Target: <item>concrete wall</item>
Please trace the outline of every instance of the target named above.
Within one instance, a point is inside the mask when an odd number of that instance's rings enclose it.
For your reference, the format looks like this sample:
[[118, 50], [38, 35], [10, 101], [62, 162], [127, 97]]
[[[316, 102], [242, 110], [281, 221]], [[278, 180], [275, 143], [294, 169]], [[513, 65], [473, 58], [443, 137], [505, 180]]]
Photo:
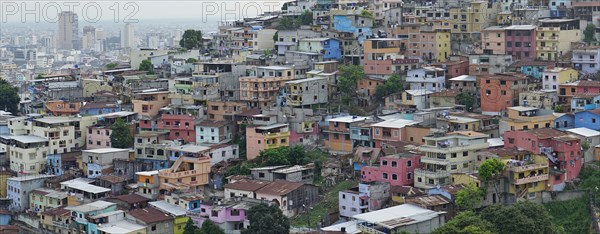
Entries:
[[542, 191], [541, 202], [542, 203], [546, 203], [556, 201], [566, 201], [581, 198], [587, 195], [585, 191], [577, 190], [573, 191], [564, 191], [556, 192], [546, 191]]

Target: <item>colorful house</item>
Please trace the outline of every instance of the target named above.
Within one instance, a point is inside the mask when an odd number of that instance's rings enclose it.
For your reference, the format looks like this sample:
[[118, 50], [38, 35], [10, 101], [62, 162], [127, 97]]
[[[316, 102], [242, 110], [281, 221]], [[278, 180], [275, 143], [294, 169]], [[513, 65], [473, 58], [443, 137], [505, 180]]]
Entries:
[[169, 191], [178, 190], [196, 192], [205, 185], [208, 184], [208, 180], [210, 171], [210, 158], [208, 157], [193, 158], [191, 157], [182, 156], [177, 158], [177, 159], [170, 168], [158, 171], [158, 174], [160, 189]]
[[414, 170], [420, 167], [419, 163], [421, 155], [409, 153], [400, 153], [379, 158], [379, 166], [363, 166], [360, 173], [362, 182], [370, 182], [375, 181], [388, 183], [392, 186], [401, 186], [412, 185], [414, 182]]
[[323, 54], [323, 59], [330, 59], [341, 60], [342, 56], [342, 47], [340, 42], [338, 39], [328, 38], [305, 38], [299, 40], [298, 50], [304, 52], [313, 52]]
[[506, 129], [515, 130], [543, 128], [548, 128], [552, 127], [554, 118], [555, 117], [552, 110], [538, 109], [540, 108], [521, 106], [517, 106], [513, 107], [507, 107], [508, 116], [502, 119], [501, 124], [506, 123], [506, 127], [501, 126], [501, 132]]
[[549, 182], [551, 186], [547, 186], [548, 190], [555, 191], [564, 189], [565, 183], [576, 179], [583, 164], [584, 159], [581, 150], [580, 139], [575, 136], [550, 128], [533, 129], [518, 131], [509, 131], [504, 133], [504, 139], [505, 147], [518, 147], [528, 151], [548, 157], [550, 172]]
[[502, 115], [502, 112], [506, 111], [506, 107], [519, 106], [519, 93], [527, 90], [527, 79], [524, 75], [512, 73], [502, 73], [488, 76], [482, 76], [478, 77], [480, 87], [481, 101], [481, 110], [483, 114], [490, 115]]
[[583, 111], [575, 113], [575, 119], [574, 117], [575, 124], [575, 128], [585, 127], [586, 128], [596, 130], [600, 130], [600, 109], [592, 109], [594, 110]]
[[324, 132], [327, 135], [323, 143], [325, 147], [332, 151], [345, 152], [351, 152], [354, 148], [353, 143], [350, 137], [350, 129], [352, 125], [358, 125], [362, 123], [370, 117], [345, 116], [341, 117], [334, 118], [327, 120], [328, 124]]

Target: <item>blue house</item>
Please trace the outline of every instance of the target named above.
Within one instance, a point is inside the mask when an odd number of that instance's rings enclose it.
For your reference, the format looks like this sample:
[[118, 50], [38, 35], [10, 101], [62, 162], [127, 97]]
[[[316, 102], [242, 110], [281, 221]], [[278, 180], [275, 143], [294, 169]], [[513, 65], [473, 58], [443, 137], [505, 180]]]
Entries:
[[60, 154], [49, 154], [51, 155], [47, 155], [47, 163], [48, 173], [50, 174], [59, 176], [64, 174], [62, 159], [62, 158]]
[[[363, 27], [363, 25], [355, 25], [355, 22], [358, 22], [357, 18], [364, 18], [357, 15], [334, 15], [333, 20], [333, 28], [335, 31], [353, 33], [357, 40], [362, 44], [364, 40], [373, 35], [371, 30], [372, 22], [370, 26], [367, 22]], [[365, 19], [368, 21], [369, 19]]]
[[299, 41], [299, 45], [298, 50], [304, 52], [309, 52], [318, 53], [322, 54], [324, 59], [330, 59], [341, 60], [342, 56], [342, 50], [340, 41], [338, 39], [328, 38], [304, 38]]
[[121, 111], [121, 108], [118, 104], [110, 102], [94, 102], [90, 103], [86, 103], [83, 107], [80, 108], [80, 114], [84, 116], [91, 115], [97, 115], [104, 114], [113, 113]]
[[510, 66], [516, 68], [517, 71], [525, 75], [530, 76], [536, 79], [541, 79], [544, 70], [551, 65], [553, 65], [549, 62], [537, 61], [520, 61]]
[[10, 221], [11, 221], [12, 216], [10, 212], [6, 210], [0, 210], [0, 225], [9, 225]]
[[585, 111], [600, 108], [600, 94], [588, 93], [581, 93], [583, 94], [578, 94], [574, 96], [571, 100], [571, 111], [574, 112]]
[[579, 112], [575, 113], [575, 126], [576, 128], [583, 127], [595, 130], [597, 131], [600, 130], [600, 109], [593, 109], [595, 110], [591, 110]]
[[557, 116], [554, 120], [554, 128], [555, 128], [559, 130], [564, 130], [568, 129], [575, 128], [575, 124], [574, 122], [575, 116], [572, 114], [566, 113], [568, 114], [554, 114]]
[[551, 2], [553, 3], [549, 6], [550, 9], [550, 17], [555, 18], [559, 18], [566, 17], [568, 8], [567, 7], [571, 8], [571, 0], [556, 0]]

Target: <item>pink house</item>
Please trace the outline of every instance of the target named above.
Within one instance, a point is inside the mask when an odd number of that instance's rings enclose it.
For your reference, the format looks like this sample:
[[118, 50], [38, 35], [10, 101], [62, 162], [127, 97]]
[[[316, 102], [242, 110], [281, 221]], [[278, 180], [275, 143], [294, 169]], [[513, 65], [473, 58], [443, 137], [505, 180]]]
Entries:
[[412, 185], [414, 182], [414, 170], [419, 167], [419, 162], [422, 155], [418, 155], [410, 153], [401, 153], [398, 154], [381, 157], [379, 167], [371, 166], [364, 166], [361, 170], [361, 182], [368, 182], [376, 181], [381, 182], [388, 182], [392, 186], [401, 186]]
[[179, 115], [175, 114], [162, 114], [160, 120], [156, 124], [157, 129], [162, 130], [168, 130], [169, 132], [168, 139], [171, 140], [182, 139], [187, 143], [191, 142], [195, 143], [196, 141], [195, 123], [196, 117], [192, 115], [183, 114]]
[[548, 157], [551, 177], [550, 176], [549, 181], [552, 186], [546, 189], [554, 191], [563, 189], [566, 184], [563, 183], [572, 181], [578, 176], [583, 164], [583, 157], [580, 144], [580, 139], [576, 137], [552, 128], [543, 128], [541, 129], [536, 129], [517, 131], [509, 131], [504, 133], [504, 143], [506, 148], [513, 147], [518, 147], [533, 152], [539, 153]]
[[381, 147], [381, 142], [391, 142], [410, 141], [407, 139], [406, 128], [408, 126], [415, 125], [419, 123], [411, 120], [401, 119], [393, 119], [389, 120], [383, 121], [371, 125], [373, 134], [373, 140], [375, 143], [376, 147]]
[[596, 81], [580, 80], [577, 85], [577, 94], [584, 94], [588, 93], [593, 94], [600, 94], [600, 81]]
[[111, 143], [110, 136], [112, 132], [112, 130], [107, 126], [90, 126], [88, 129], [88, 133], [86, 136], [87, 145], [86, 143], [86, 149], [91, 150], [89, 149], [111, 148]]
[[207, 219], [209, 219], [216, 224], [227, 233], [239, 231], [246, 228], [245, 223], [247, 224], [246, 213], [245, 207], [251, 207], [242, 203], [250, 203], [245, 201], [232, 201], [225, 203], [221, 204], [213, 203], [209, 201], [205, 201], [202, 205], [201, 203], [200, 212], [196, 215], [192, 216], [192, 219], [195, 221], [196, 225], [201, 226], [203, 222]]

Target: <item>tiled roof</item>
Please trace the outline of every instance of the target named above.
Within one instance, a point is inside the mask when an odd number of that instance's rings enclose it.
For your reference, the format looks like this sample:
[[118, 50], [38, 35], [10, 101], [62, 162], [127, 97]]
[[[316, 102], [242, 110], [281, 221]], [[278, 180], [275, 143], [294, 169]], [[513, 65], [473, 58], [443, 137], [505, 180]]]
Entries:
[[256, 191], [256, 193], [262, 193], [272, 195], [285, 195], [299, 188], [305, 184], [301, 183], [290, 182], [282, 180], [278, 180], [272, 182]]
[[165, 221], [174, 219], [171, 216], [157, 209], [150, 207], [142, 209], [136, 209], [129, 212], [128, 214], [134, 217], [134, 218], [138, 219], [147, 224]]
[[124, 195], [121, 195], [114, 198], [115, 199], [126, 202], [126, 203], [131, 204], [146, 202], [148, 202], [150, 199], [147, 198], [137, 194], [128, 194]]
[[246, 180], [241, 180], [234, 183], [224, 185], [224, 188], [237, 190], [248, 191], [256, 191], [269, 184], [269, 181]]

